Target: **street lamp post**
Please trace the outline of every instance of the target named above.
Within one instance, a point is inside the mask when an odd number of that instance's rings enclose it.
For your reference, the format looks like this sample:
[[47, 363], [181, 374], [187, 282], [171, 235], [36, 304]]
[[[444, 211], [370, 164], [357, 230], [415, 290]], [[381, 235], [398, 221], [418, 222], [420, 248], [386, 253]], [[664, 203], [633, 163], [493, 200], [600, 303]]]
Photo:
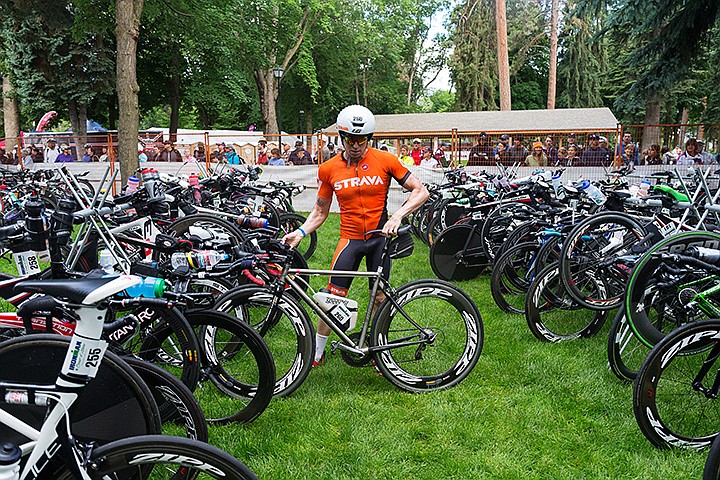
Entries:
[[280, 118], [280, 83], [285, 69], [281, 66], [275, 66], [273, 69], [273, 75], [277, 82], [278, 90], [277, 98], [276, 103], [276, 112], [278, 131], [279, 138], [278, 143], [278, 147], [282, 155], [283, 152], [281, 123]]

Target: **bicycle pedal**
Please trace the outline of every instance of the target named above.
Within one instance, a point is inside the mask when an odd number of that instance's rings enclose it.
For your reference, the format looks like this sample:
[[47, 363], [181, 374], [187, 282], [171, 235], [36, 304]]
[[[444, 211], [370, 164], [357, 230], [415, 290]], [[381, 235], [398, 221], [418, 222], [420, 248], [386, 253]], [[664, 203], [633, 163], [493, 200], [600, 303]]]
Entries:
[[332, 341], [330, 342], [331, 346], [330, 352], [333, 356], [338, 348], [341, 342], [339, 341]]

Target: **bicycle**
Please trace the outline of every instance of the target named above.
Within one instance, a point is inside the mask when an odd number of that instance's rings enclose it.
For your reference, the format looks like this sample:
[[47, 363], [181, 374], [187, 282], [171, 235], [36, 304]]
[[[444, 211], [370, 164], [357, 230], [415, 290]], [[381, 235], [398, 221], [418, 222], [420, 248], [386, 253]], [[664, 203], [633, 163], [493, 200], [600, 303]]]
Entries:
[[[77, 400], [84, 396], [87, 409], [95, 411], [95, 403], [114, 399], [119, 403], [105, 411], [107, 419], [115, 419], [111, 428], [137, 422], [137, 417], [120, 414], [129, 401], [142, 405], [153, 415], [157, 413], [157, 407], [139, 377], [127, 375], [138, 387], [125, 398], [118, 398], [114, 385], [105, 385], [89, 400], [82, 394], [108, 363], [104, 360], [113, 356], [106, 354], [107, 343], [101, 339], [106, 297], [123, 291], [141, 281], [137, 276], [120, 276], [99, 279], [26, 281], [18, 284], [19, 290], [67, 299], [54, 301], [77, 315], [77, 325], [53, 385], [32, 378], [37, 372], [31, 369], [13, 370], [16, 378], [0, 381], [0, 424], [12, 432], [21, 443], [3, 447], [8, 478], [20, 480], [43, 478], [67, 479], [142, 478], [168, 478], [179, 479], [212, 478], [254, 479], [254, 474], [238, 460], [212, 446], [188, 439], [143, 434], [136, 437], [111, 441], [99, 447], [94, 440], [95, 434], [104, 429], [95, 422], [84, 436], [73, 429], [73, 420], [83, 404]], [[56, 357], [57, 349], [43, 347], [38, 335], [14, 339], [0, 346], [0, 355], [14, 352], [17, 359], [32, 353], [35, 358]], [[27, 410], [38, 408], [47, 411], [39, 420], [31, 415], [27, 417]], [[121, 360], [115, 359], [117, 371], [132, 372]], [[60, 337], [43, 335], [43, 340], [58, 341]], [[146, 428], [153, 434], [153, 425], [140, 425], [139, 430]], [[116, 435], [106, 424], [104, 431]], [[40, 376], [48, 376], [47, 371], [39, 371]]]
[[[372, 361], [383, 376], [400, 389], [412, 392], [430, 392], [455, 386], [468, 376], [479, 359], [484, 339], [482, 318], [473, 300], [460, 289], [448, 282], [432, 279], [417, 280], [395, 288], [384, 278], [382, 265], [374, 272], [303, 269], [290, 269], [291, 248], [284, 254], [277, 254], [267, 261], [279, 271], [275, 280], [267, 287], [238, 287], [221, 296], [214, 307], [222, 311], [233, 311], [236, 316], [255, 326], [268, 344], [278, 368], [275, 395], [287, 395], [299, 387], [308, 375], [314, 356], [314, 328], [302, 306], [306, 306], [328, 324], [341, 340], [331, 342], [331, 352], [340, 351], [344, 361], [351, 366], [363, 366]], [[309, 286], [300, 275], [328, 277], [339, 276], [370, 279], [372, 283], [370, 298], [374, 298], [377, 292], [382, 292], [387, 296], [374, 315], [369, 307], [357, 333], [347, 333], [350, 314], [347, 310], [337, 318], [323, 309], [318, 301], [305, 291]], [[383, 258], [399, 259], [411, 254], [412, 239], [409, 235], [410, 225], [403, 225], [393, 240], [386, 241], [382, 253]], [[377, 229], [366, 234], [381, 233]]]

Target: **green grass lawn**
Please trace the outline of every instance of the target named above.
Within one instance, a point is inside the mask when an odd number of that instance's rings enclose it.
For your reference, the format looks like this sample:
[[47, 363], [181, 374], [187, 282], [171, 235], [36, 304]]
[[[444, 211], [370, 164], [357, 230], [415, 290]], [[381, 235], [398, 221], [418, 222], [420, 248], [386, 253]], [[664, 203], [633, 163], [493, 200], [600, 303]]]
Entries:
[[[243, 460], [261, 479], [438, 479], [442, 478], [463, 479], [681, 479], [700, 478], [707, 451], [660, 451], [651, 446], [639, 431], [632, 412], [632, 386], [619, 382], [607, 368], [606, 348], [608, 325], [594, 338], [559, 344], [541, 343], [532, 336], [522, 316], [508, 315], [496, 308], [490, 294], [488, 276], [458, 284], [472, 296], [483, 315], [486, 343], [474, 372], [459, 386], [442, 392], [419, 395], [405, 393], [392, 386], [371, 367], [353, 368], [344, 363], [339, 354], [329, 357], [290, 398], [276, 399], [252, 425], [211, 426], [211, 442]], [[428, 249], [418, 242], [412, 256], [395, 262], [391, 276], [395, 287], [414, 279], [433, 276], [428, 259]], [[313, 268], [328, 268], [338, 236], [338, 218], [334, 214], [320, 230], [319, 249], [310, 263]], [[367, 298], [367, 283], [357, 279], [349, 295], [363, 303]], [[324, 282], [317, 278], [314, 286], [321, 287]]]

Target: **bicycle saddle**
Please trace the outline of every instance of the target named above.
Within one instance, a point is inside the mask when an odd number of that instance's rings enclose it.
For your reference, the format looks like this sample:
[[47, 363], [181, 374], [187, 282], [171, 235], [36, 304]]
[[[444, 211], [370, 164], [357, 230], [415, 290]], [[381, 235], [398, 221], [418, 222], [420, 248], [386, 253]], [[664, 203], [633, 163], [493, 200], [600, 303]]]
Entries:
[[134, 275], [122, 275], [97, 278], [67, 279], [30, 280], [19, 282], [13, 289], [18, 292], [40, 293], [55, 297], [66, 298], [72, 302], [87, 305], [99, 303], [107, 298], [141, 282], [141, 278]]

